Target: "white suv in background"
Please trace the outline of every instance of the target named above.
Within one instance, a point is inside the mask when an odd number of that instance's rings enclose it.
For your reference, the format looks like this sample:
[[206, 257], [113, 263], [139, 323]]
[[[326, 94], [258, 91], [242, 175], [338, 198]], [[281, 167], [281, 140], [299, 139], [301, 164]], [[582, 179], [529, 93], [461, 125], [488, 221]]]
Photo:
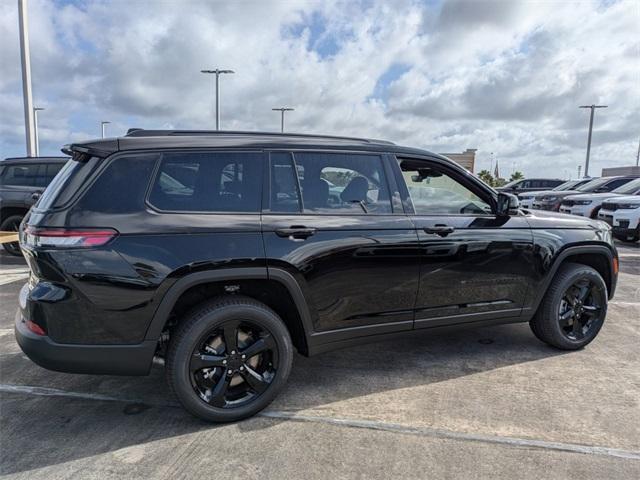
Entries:
[[598, 214], [598, 219], [602, 220], [608, 223], [612, 226], [614, 235], [618, 240], [637, 242], [640, 238], [640, 194], [630, 196], [623, 196], [610, 199], [604, 202]]
[[640, 178], [626, 180], [628, 182], [610, 192], [602, 193], [592, 193], [569, 195], [562, 200], [559, 212], [591, 218], [598, 218], [598, 212], [601, 206], [605, 201], [621, 195], [635, 195], [640, 193]]
[[517, 195], [520, 201], [520, 205], [522, 208], [529, 209], [533, 208], [533, 203], [538, 196], [551, 195], [558, 191], [573, 190], [584, 184], [590, 182], [594, 178], [582, 178], [584, 179], [570, 180], [565, 182], [550, 190], [536, 191], [520, 193]]

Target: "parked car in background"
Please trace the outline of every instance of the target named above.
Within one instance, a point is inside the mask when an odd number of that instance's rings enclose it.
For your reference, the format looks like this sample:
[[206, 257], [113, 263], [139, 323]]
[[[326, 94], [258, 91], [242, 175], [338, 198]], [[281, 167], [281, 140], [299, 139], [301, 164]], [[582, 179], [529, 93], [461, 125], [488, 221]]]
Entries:
[[535, 192], [520, 193], [517, 195], [520, 201], [520, 206], [523, 208], [533, 208], [533, 204], [536, 198], [559, 191], [573, 190], [580, 186], [590, 182], [594, 178], [582, 178], [584, 179], [570, 180], [550, 190], [546, 190]]
[[610, 199], [614, 199], [616, 196], [635, 195], [640, 192], [640, 178], [636, 178], [608, 193], [586, 193], [566, 196], [561, 203], [560, 212], [575, 215], [593, 218], [598, 218], [598, 212], [603, 202]]
[[598, 214], [598, 218], [606, 222], [612, 226], [614, 235], [618, 240], [637, 242], [640, 238], [640, 194], [636, 193], [635, 195], [629, 196], [622, 196], [609, 199], [603, 202], [602, 206]]
[[514, 180], [501, 187], [498, 187], [497, 190], [502, 192], [516, 194], [527, 192], [547, 190], [552, 189], [566, 182], [565, 180], [557, 179], [533, 178], [528, 178], [526, 179]]
[[[55, 176], [62, 168], [67, 161], [69, 157], [24, 157], [20, 158], [8, 158], [0, 161], [0, 231], [17, 231], [22, 219]], [[7, 252], [13, 255], [21, 255], [18, 242], [1, 244]]]
[[573, 190], [569, 190], [545, 194], [537, 197], [534, 201], [533, 208], [541, 210], [559, 211], [562, 200], [569, 195], [584, 193], [607, 193], [627, 183], [637, 177], [629, 176], [631, 177], [603, 177], [595, 179]]
[[291, 370], [294, 350], [308, 356], [418, 330], [528, 322], [536, 338], [562, 350], [578, 350], [594, 340], [605, 321], [608, 300], [615, 294], [619, 260], [609, 225], [594, 220], [546, 212], [521, 211], [514, 195], [495, 191], [460, 166], [440, 155], [379, 140], [324, 136], [235, 132], [136, 131], [122, 138], [97, 140], [65, 148], [74, 156], [21, 223], [20, 243], [32, 273], [20, 293], [14, 331], [20, 347], [34, 362], [50, 369], [77, 373], [147, 375], [155, 357], [163, 359], [168, 383], [186, 410], [210, 421], [234, 421], [260, 412], [282, 391]]

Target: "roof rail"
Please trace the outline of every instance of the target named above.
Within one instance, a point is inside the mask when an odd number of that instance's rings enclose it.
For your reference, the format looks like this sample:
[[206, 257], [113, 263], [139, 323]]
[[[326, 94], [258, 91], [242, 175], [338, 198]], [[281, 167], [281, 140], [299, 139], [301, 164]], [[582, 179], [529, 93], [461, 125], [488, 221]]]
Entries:
[[374, 139], [354, 137], [312, 134], [290, 133], [263, 132], [249, 131], [226, 131], [204, 130], [147, 130], [140, 128], [130, 128], [127, 132], [126, 137], [145, 137], [168, 136], [248, 136], [252, 135], [261, 136], [308, 138], [345, 140], [357, 141], [367, 143], [388, 144], [393, 145], [394, 143], [389, 141]]

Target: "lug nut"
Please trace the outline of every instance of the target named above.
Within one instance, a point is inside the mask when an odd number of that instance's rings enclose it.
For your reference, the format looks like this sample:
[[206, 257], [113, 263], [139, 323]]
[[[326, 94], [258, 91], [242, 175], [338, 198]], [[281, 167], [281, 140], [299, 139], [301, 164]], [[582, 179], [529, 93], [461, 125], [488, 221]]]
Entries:
[[224, 365], [228, 364], [227, 363], [227, 360], [223, 360], [222, 363]]
[[243, 354], [241, 358], [244, 359], [246, 359], [246, 355]]
[[236, 352], [234, 349], [231, 353], [232, 355], [236, 354]]
[[240, 371], [243, 371], [244, 369], [244, 368], [242, 365], [240, 368]]

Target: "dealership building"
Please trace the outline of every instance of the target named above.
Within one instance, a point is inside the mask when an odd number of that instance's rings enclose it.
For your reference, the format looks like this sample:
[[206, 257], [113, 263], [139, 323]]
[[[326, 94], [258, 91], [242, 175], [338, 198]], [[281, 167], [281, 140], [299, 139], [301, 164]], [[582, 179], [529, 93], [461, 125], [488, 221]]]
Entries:
[[440, 154], [449, 158], [457, 163], [472, 173], [474, 173], [475, 157], [477, 149], [467, 149], [461, 153], [442, 153]]

